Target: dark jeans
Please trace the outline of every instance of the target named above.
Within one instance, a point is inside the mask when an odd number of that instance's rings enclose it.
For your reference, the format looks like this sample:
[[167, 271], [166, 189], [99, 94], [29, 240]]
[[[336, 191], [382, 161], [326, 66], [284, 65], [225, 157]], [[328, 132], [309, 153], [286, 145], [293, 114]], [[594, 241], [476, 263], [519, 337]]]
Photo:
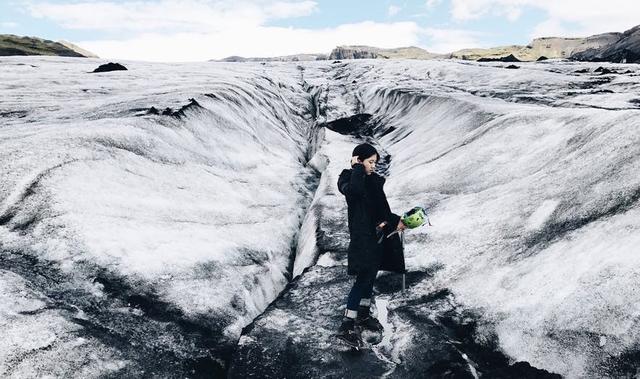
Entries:
[[356, 275], [356, 279], [354, 284], [348, 296], [347, 301], [347, 310], [358, 310], [359, 305], [362, 298], [370, 298], [372, 293], [374, 281], [375, 281], [377, 273], [377, 269], [376, 271], [369, 271], [361, 272]]

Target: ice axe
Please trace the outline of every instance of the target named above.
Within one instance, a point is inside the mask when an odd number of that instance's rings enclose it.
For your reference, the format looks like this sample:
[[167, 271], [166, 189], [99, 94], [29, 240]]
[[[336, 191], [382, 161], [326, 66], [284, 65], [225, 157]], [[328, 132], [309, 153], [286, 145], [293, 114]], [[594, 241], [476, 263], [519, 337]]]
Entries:
[[[425, 221], [428, 226], [432, 226], [428, 217], [426, 209], [420, 206], [416, 206], [407, 212], [405, 212], [401, 218], [401, 221], [410, 229], [414, 229], [419, 227], [425, 225]], [[401, 244], [404, 245], [404, 234], [402, 230], [398, 229], [386, 236], [387, 239], [396, 234], [399, 234], [401, 239]], [[404, 272], [402, 275], [402, 292], [406, 291], [406, 275]], [[383, 240], [380, 238], [379, 243]]]

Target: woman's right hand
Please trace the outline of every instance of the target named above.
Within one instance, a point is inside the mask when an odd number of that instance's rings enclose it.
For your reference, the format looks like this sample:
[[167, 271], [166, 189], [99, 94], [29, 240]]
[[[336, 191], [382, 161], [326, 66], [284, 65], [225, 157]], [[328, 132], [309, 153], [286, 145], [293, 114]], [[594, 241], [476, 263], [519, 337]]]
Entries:
[[399, 220], [399, 222], [397, 226], [396, 230], [402, 231], [406, 229], [406, 225], [401, 221], [403, 220]]
[[361, 163], [363, 162], [359, 160], [358, 156], [352, 156], [350, 164], [352, 168], [356, 163]]

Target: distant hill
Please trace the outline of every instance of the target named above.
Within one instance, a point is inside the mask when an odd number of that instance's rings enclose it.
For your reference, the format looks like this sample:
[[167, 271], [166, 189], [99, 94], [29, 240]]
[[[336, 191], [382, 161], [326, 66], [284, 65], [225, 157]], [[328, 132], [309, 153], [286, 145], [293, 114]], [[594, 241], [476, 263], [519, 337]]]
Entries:
[[511, 55], [522, 61], [537, 61], [540, 57], [553, 58], [569, 58], [578, 53], [591, 49], [596, 49], [614, 42], [618, 40], [620, 33], [606, 33], [584, 38], [573, 38], [547, 37], [534, 39], [530, 44], [525, 46], [515, 45], [496, 47], [484, 49], [465, 49], [456, 51], [451, 54], [452, 58], [471, 60], [477, 60], [483, 58], [499, 58]]
[[97, 57], [96, 55], [65, 41], [56, 42], [35, 37], [25, 37], [7, 34], [0, 34], [0, 56], [11, 56], [44, 55], [74, 57]]
[[284, 56], [268, 57], [250, 57], [232, 56], [228, 57], [218, 60], [213, 60], [211, 61], [232, 62], [251, 62], [274, 61], [288, 62], [293, 61], [307, 61], [324, 60], [328, 59], [328, 55], [319, 53], [317, 54], [300, 54]]
[[283, 56], [256, 58], [249, 58], [238, 56], [230, 56], [217, 61], [230, 62], [248, 62], [271, 61], [303, 61], [353, 59], [431, 59], [441, 57], [447, 58], [450, 55], [441, 55], [430, 53], [423, 49], [416, 47], [406, 47], [386, 49], [368, 46], [337, 46], [329, 55], [320, 53], [312, 54], [300, 54]]
[[622, 33], [615, 32], [600, 34], [582, 38], [547, 37], [533, 39], [528, 45], [513, 45], [488, 48], [472, 48], [459, 50], [448, 54], [438, 54], [432, 53], [418, 47], [407, 47], [388, 49], [366, 46], [339, 46], [333, 49], [329, 55], [323, 54], [304, 54], [264, 58], [246, 58], [235, 56], [225, 58], [221, 61], [233, 62], [256, 61], [293, 61], [359, 59], [444, 59], [452, 58], [466, 60], [503, 61], [511, 55], [519, 61], [534, 61], [557, 58], [590, 61], [602, 61], [634, 63], [640, 63], [640, 25]]
[[365, 46], [338, 46], [332, 50], [329, 59], [414, 59], [432, 59], [446, 56], [432, 53], [418, 47], [406, 47], [387, 49]]
[[640, 63], [640, 25], [621, 33], [611, 33], [616, 35], [616, 40], [606, 44], [581, 51], [572, 55], [572, 59], [584, 61], [602, 61], [622, 63]]

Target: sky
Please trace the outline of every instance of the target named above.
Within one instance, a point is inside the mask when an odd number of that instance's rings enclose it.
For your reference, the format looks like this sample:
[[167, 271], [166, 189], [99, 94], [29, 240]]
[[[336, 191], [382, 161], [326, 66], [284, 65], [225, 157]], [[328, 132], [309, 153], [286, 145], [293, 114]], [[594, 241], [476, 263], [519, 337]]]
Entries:
[[57, 41], [62, 40], [70, 41], [104, 58], [172, 62], [218, 59], [230, 56], [261, 57], [308, 53], [328, 53], [337, 45], [366, 45], [386, 48], [409, 46], [417, 46], [436, 53], [446, 53], [465, 48], [511, 45], [527, 45], [533, 38], [549, 36], [579, 37], [608, 32], [622, 32], [640, 23], [640, 3], [636, 0], [389, 0], [285, 0], [279, 1], [251, 0], [4, 0], [0, 2], [0, 33], [33, 36]]

